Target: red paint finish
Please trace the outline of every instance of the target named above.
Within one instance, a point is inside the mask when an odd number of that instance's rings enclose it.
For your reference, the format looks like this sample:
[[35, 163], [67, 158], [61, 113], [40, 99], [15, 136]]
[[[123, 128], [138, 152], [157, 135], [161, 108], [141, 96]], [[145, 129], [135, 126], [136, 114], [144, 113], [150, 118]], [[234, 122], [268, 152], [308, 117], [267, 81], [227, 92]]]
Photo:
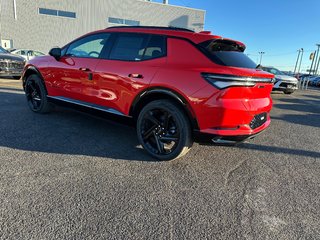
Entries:
[[[272, 105], [270, 94], [273, 83], [258, 83], [250, 87], [240, 86], [217, 89], [202, 77], [201, 73], [221, 74], [231, 76], [239, 76], [272, 79], [273, 75], [259, 70], [224, 66], [214, 63], [202, 52], [195, 45], [208, 40], [222, 38], [206, 33], [193, 33], [189, 32], [142, 28], [112, 28], [88, 34], [86, 36], [103, 32], [118, 33], [126, 32], [151, 34], [167, 36], [167, 56], [144, 61], [127, 61], [93, 58], [86, 58], [66, 56], [61, 57], [59, 61], [50, 56], [40, 57], [29, 61], [25, 68], [24, 76], [30, 67], [37, 69], [44, 80], [49, 96], [64, 97], [116, 110], [128, 116], [135, 100], [139, 99], [140, 94], [150, 89], [166, 89], [174, 93], [184, 101], [190, 111], [190, 115], [196, 120], [200, 132], [215, 135], [227, 136], [250, 135], [258, 133], [268, 127], [270, 123], [270, 112]], [[254, 116], [263, 112], [267, 112], [267, 121], [257, 128], [251, 129], [249, 125]], [[244, 46], [241, 42], [233, 41], [236, 43]]]

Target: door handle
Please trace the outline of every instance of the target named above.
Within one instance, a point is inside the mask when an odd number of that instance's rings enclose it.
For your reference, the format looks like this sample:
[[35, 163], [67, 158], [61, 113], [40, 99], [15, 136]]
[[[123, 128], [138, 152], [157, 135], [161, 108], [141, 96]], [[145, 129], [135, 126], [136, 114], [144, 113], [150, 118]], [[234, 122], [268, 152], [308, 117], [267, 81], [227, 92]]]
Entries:
[[81, 71], [90, 72], [92, 71], [88, 68], [82, 67], [78, 69]]
[[129, 74], [128, 77], [133, 78], [138, 78], [142, 79], [143, 77], [143, 75], [141, 74], [131, 73], [133, 74]]
[[78, 69], [81, 71], [89, 73], [88, 74], [88, 80], [93, 80], [93, 76], [92, 71], [88, 68], [82, 67]]

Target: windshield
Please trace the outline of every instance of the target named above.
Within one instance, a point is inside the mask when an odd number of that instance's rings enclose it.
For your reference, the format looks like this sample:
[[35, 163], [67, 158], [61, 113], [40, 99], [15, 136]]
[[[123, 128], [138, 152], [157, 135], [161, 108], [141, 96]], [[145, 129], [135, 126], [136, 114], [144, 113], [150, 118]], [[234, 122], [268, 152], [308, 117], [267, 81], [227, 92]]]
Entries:
[[0, 53], [8, 53], [5, 49], [0, 46]]
[[248, 56], [244, 54], [245, 46], [233, 41], [227, 40], [217, 39], [210, 40], [199, 44], [208, 54], [211, 60], [217, 64], [227, 66], [246, 68], [255, 69], [257, 66], [257, 64], [251, 60]]
[[266, 71], [275, 75], [284, 75], [284, 73], [279, 70], [275, 68], [262, 67], [262, 70]]

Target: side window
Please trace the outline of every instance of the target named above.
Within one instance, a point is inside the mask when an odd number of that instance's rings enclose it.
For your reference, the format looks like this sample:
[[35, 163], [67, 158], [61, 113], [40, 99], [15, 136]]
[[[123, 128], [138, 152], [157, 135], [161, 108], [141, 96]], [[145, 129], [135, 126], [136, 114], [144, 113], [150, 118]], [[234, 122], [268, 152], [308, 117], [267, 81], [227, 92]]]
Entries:
[[150, 39], [147, 46], [144, 50], [144, 54], [143, 59], [144, 60], [152, 59], [161, 57], [166, 55], [166, 37], [162, 36], [153, 35]]
[[140, 51], [145, 48], [145, 45], [148, 39], [148, 35], [144, 34], [119, 34], [115, 41], [113, 48], [111, 49], [110, 56], [109, 58], [113, 60], [135, 61], [139, 61], [142, 60], [143, 55], [143, 51]]
[[36, 56], [43, 56], [43, 54], [42, 53], [37, 51], [33, 51], [33, 55]]
[[63, 55], [78, 57], [89, 58], [99, 58], [99, 57], [104, 46], [108, 39], [109, 39], [110, 35], [109, 33], [105, 33], [101, 34], [97, 34], [88, 36], [78, 40], [70, 44], [66, 51], [67, 52]]
[[25, 50], [21, 50], [20, 54], [23, 55], [27, 55]]

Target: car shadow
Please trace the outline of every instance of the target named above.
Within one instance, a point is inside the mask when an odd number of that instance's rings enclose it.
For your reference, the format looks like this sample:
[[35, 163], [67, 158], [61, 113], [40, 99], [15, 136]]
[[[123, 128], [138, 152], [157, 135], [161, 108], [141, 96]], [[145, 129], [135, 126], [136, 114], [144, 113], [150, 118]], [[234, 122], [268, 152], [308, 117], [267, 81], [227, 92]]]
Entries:
[[[23, 91], [19, 90], [0, 87], [0, 146], [15, 149], [26, 151], [47, 153], [51, 154], [72, 155], [80, 155], [94, 157], [109, 158], [119, 160], [127, 160], [152, 162], [156, 161], [149, 156], [141, 147], [136, 136], [136, 132], [131, 119], [116, 117], [106, 114], [87, 111], [83, 112], [67, 108], [57, 106], [52, 113], [44, 114], [37, 114], [30, 111], [27, 105]], [[246, 143], [238, 146], [240, 148], [245, 148], [267, 152], [285, 153], [293, 155], [307, 156], [320, 158], [320, 153], [310, 151], [269, 146], [250, 144]], [[310, 114], [310, 117], [301, 116], [301, 120], [294, 115], [290, 116], [286, 115], [274, 118], [296, 123], [309, 125], [310, 120], [313, 126], [319, 127], [319, 116], [315, 114]]]
[[292, 155], [312, 157], [313, 158], [320, 159], [320, 152], [316, 152], [312, 151], [297, 149], [289, 149], [289, 148], [273, 146], [259, 145], [251, 143], [244, 143], [240, 145], [235, 146], [240, 149], [249, 149], [266, 152], [283, 154], [287, 154]]
[[139, 145], [135, 130], [132, 126], [132, 122], [127, 119], [112, 118], [111, 116], [94, 115], [70, 109], [57, 106], [52, 113], [44, 114], [37, 114], [30, 111], [28, 107], [23, 94], [11, 92], [4, 92], [5, 88], [0, 88], [0, 110], [1, 114], [0, 125], [0, 146], [28, 151], [32, 151], [59, 154], [70, 154], [92, 156], [105, 158], [120, 159], [142, 161], [154, 161]]

